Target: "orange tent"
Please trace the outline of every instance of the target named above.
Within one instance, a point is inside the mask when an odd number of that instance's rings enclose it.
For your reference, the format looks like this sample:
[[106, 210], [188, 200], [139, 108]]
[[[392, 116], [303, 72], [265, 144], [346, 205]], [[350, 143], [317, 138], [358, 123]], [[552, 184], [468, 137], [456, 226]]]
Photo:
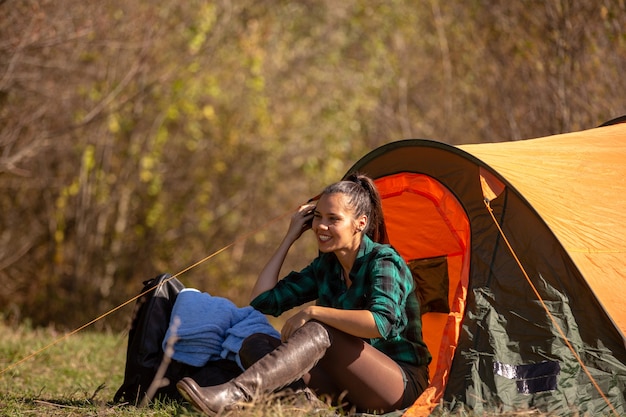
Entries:
[[579, 132], [516, 142], [454, 146], [426, 140], [407, 140], [390, 143], [368, 153], [349, 170], [363, 172], [374, 178], [382, 196], [390, 243], [403, 255], [417, 279], [422, 303], [424, 337], [433, 355], [430, 386], [405, 415], [409, 416], [429, 415], [436, 406], [451, 409], [462, 405], [478, 412], [495, 408], [502, 411], [533, 408], [556, 414], [626, 412], [626, 319], [618, 297], [626, 281], [625, 226], [619, 221], [626, 197], [626, 123]]
[[459, 147], [483, 161], [502, 175], [524, 196], [546, 222], [564, 247], [622, 332], [626, 335], [626, 310], [622, 292], [626, 286], [626, 123], [583, 131], [515, 142], [467, 145]]

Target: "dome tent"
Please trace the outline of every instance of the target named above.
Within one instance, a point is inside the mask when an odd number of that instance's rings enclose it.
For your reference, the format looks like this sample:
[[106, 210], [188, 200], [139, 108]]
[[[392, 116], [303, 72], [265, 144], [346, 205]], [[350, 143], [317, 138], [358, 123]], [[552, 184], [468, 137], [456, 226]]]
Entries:
[[625, 224], [622, 220], [626, 197], [626, 124], [617, 124], [579, 132], [523, 141], [468, 145], [456, 147], [429, 140], [403, 140], [387, 144], [362, 157], [347, 173], [360, 172], [373, 177], [381, 194], [390, 243], [398, 250], [412, 269], [420, 290], [424, 337], [433, 355], [430, 386], [407, 412], [407, 416], [429, 415], [436, 407], [453, 408], [460, 403], [478, 412], [492, 410], [510, 411], [530, 408], [556, 414], [626, 412], [626, 316], [621, 306], [619, 289], [626, 288]]

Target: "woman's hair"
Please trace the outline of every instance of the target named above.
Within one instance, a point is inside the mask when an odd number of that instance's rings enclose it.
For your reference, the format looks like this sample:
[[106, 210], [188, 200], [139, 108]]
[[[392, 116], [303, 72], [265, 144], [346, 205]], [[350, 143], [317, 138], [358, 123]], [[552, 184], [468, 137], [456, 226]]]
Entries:
[[373, 180], [365, 175], [357, 173], [351, 173], [345, 180], [337, 182], [326, 187], [321, 195], [327, 194], [342, 193], [347, 197], [347, 205], [354, 210], [355, 218], [365, 214], [368, 220], [364, 231], [373, 241], [381, 243], [388, 243], [388, 240], [383, 216], [381, 199]]

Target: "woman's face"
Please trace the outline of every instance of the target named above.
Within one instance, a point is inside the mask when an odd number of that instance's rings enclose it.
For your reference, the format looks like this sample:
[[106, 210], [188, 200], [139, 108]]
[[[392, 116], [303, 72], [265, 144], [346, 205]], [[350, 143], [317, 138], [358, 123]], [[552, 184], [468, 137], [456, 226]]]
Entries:
[[316, 235], [319, 249], [323, 253], [334, 252], [346, 252], [358, 250], [361, 240], [361, 233], [358, 233], [366, 227], [367, 217], [364, 215], [357, 219], [354, 216], [353, 210], [347, 206], [345, 195], [341, 193], [323, 194], [315, 207], [312, 229]]

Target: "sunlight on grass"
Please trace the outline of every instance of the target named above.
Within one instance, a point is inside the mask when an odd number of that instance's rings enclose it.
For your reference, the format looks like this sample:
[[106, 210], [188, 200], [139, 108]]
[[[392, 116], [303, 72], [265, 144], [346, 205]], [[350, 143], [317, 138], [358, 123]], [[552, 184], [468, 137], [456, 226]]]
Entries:
[[[33, 353], [58, 340], [63, 336], [52, 329], [31, 329], [27, 326], [15, 327], [9, 326], [0, 320], [0, 372], [0, 408], [2, 416], [123, 416], [128, 417], [151, 416], [201, 416], [186, 404], [157, 401], [147, 408], [141, 408], [111, 404], [112, 399], [123, 378], [127, 339], [127, 334], [84, 331], [63, 340], [29, 359], [18, 363]], [[299, 417], [304, 416], [327, 417], [338, 416], [343, 414], [330, 407], [316, 409], [309, 403], [295, 399], [275, 399], [228, 414], [228, 416], [263, 417]], [[503, 413], [496, 410], [480, 416], [493, 415], [514, 417], [541, 416], [545, 414], [530, 410], [513, 413], [509, 412]], [[462, 410], [454, 413], [442, 412], [434, 415], [442, 417], [473, 417], [478, 415], [469, 410]], [[388, 415], [396, 417], [402, 413], [393, 413]]]
[[104, 385], [103, 394], [112, 393], [114, 387], [120, 384], [123, 371], [126, 340], [119, 335], [85, 332], [66, 339], [15, 366], [18, 362], [64, 336], [51, 329], [15, 329], [2, 324], [0, 328], [3, 334], [0, 350], [2, 369], [9, 368], [0, 381], [0, 386], [5, 393], [27, 393], [48, 396], [63, 396], [78, 397], [77, 393], [89, 399], [99, 387]]
[[[11, 327], [0, 321], [0, 331], [3, 335], [0, 341], [0, 371], [4, 371], [0, 378], [0, 406], [2, 416], [94, 416], [197, 416], [201, 415], [185, 405], [158, 401], [145, 409], [111, 404], [112, 399], [123, 378], [127, 339], [127, 334], [100, 333], [85, 331], [65, 339], [36, 355], [18, 364], [26, 357], [64, 336], [51, 329], [30, 329], [26, 327]], [[314, 413], [302, 406], [286, 403], [275, 402], [269, 405], [246, 410], [242, 413], [248, 416], [281, 416], [290, 417], [310, 415], [331, 415], [333, 412]]]

